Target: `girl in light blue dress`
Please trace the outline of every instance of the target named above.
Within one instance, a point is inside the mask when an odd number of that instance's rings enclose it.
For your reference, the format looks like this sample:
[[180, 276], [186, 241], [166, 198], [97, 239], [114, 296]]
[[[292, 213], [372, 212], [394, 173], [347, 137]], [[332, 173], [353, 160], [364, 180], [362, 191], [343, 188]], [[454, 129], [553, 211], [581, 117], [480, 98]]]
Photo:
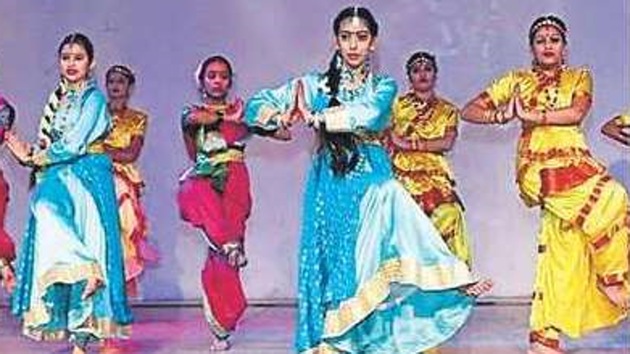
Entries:
[[380, 142], [380, 134], [388, 126], [391, 106], [396, 95], [396, 84], [392, 78], [371, 73], [367, 58], [375, 48], [378, 24], [366, 8], [352, 7], [343, 10], [332, 23], [338, 49], [327, 71], [299, 77], [276, 89], [265, 89], [253, 95], [246, 108], [246, 121], [251, 126], [269, 131], [286, 128], [300, 119], [311, 125], [319, 135], [320, 147], [313, 158], [306, 184], [299, 260], [298, 315], [296, 345], [298, 353], [417, 353], [433, 348], [453, 336], [469, 317], [474, 303], [474, 296], [490, 289], [490, 281], [475, 282], [465, 264], [451, 254], [432, 223], [393, 176], [387, 154]]
[[12, 133], [7, 136], [7, 144], [18, 160], [34, 169], [34, 183], [31, 193], [27, 228], [23, 237], [16, 270], [17, 284], [12, 301], [12, 312], [23, 320], [23, 334], [37, 340], [51, 340], [69, 338], [73, 344], [73, 354], [85, 353], [87, 344], [91, 341], [126, 336], [132, 319], [125, 292], [123, 261], [111, 161], [105, 154], [91, 153], [91, 146], [109, 132], [111, 119], [107, 111], [106, 98], [89, 76], [94, 57], [92, 43], [83, 34], [75, 33], [64, 38], [58, 49], [61, 77], [61, 81], [50, 97], [40, 124], [37, 144], [32, 146], [23, 142]]

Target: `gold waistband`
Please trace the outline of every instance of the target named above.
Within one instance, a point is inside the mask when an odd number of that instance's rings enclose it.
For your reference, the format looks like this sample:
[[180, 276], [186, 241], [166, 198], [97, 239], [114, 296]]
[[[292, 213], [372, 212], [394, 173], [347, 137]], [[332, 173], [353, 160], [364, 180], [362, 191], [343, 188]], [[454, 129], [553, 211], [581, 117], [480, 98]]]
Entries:
[[238, 161], [244, 161], [244, 153], [242, 150], [230, 148], [230, 149], [218, 151], [214, 153], [210, 154], [209, 158], [212, 162], [216, 163], [220, 163]]

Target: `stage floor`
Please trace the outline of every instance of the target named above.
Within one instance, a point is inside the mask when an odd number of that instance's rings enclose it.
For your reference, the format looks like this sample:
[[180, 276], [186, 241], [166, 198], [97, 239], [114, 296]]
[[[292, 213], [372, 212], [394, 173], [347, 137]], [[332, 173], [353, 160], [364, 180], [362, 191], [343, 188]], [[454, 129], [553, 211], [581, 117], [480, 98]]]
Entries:
[[[131, 340], [118, 343], [116, 353], [186, 354], [207, 353], [208, 331], [200, 307], [167, 307], [163, 306], [147, 307], [133, 307], [136, 319]], [[524, 353], [527, 345], [527, 329], [528, 307], [524, 305], [487, 305], [478, 306], [471, 320], [461, 332], [440, 351], [441, 354], [507, 354]], [[249, 308], [238, 330], [233, 338], [232, 354], [276, 354], [293, 353], [292, 346], [295, 308], [289, 307], [260, 307]], [[592, 334], [580, 340], [566, 343], [571, 354], [630, 354], [630, 322], [626, 321], [616, 328]], [[0, 308], [0, 353], [6, 354], [29, 353], [51, 353], [60, 354], [68, 352], [68, 345], [64, 343], [39, 343], [31, 341], [19, 335], [18, 323], [9, 313], [8, 308]]]

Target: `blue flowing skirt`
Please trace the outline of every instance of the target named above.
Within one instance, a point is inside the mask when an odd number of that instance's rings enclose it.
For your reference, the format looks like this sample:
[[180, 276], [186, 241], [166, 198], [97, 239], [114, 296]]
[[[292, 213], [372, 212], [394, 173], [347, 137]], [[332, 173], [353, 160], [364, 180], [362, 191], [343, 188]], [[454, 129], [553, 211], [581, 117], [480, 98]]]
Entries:
[[[69, 162], [52, 165], [39, 172], [29, 203], [29, 217], [26, 231], [21, 243], [17, 272], [17, 286], [12, 299], [12, 312], [23, 320], [23, 334], [38, 340], [49, 340], [69, 338], [82, 341], [105, 338], [127, 336], [132, 317], [127, 302], [125, 290], [123, 260], [116, 199], [114, 189], [111, 160], [104, 154], [89, 154]], [[89, 278], [101, 279], [102, 285], [90, 298], [83, 299], [82, 295]]]
[[355, 170], [343, 177], [335, 176], [330, 167], [330, 156], [325, 152], [317, 155], [309, 172], [304, 201], [302, 232], [299, 262], [297, 349], [301, 353], [417, 353], [441, 344], [456, 333], [463, 325], [472, 311], [474, 300], [457, 289], [474, 281], [466, 265], [451, 254], [435, 227], [400, 184], [393, 177], [389, 158], [381, 146], [374, 144], [364, 144], [359, 146], [360, 158]]

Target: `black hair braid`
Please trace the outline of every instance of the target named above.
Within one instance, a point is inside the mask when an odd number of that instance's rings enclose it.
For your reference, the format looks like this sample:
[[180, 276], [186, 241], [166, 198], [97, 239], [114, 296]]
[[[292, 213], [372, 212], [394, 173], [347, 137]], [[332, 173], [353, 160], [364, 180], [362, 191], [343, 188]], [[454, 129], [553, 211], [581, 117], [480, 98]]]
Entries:
[[[338, 176], [343, 176], [350, 172], [357, 164], [359, 160], [359, 156], [356, 135], [348, 132], [328, 132], [324, 125], [319, 131], [320, 149], [327, 149], [330, 151], [332, 160], [331, 165], [334, 174]], [[329, 64], [329, 67], [325, 74], [327, 81], [327, 85], [330, 90], [330, 98], [328, 107], [335, 107], [341, 104], [337, 97], [341, 79], [341, 67], [338, 61], [341, 60], [339, 52], [336, 52]]]

